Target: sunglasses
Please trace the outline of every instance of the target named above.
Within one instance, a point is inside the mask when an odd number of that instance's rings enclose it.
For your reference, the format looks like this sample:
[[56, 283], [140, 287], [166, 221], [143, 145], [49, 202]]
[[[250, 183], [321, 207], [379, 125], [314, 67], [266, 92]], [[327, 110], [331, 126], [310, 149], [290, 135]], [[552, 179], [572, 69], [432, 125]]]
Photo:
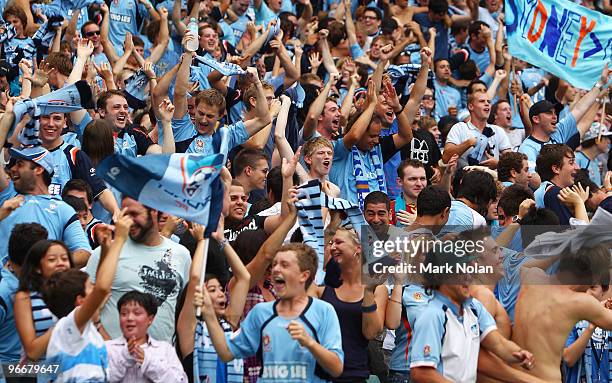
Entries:
[[94, 35], [98, 35], [98, 36], [100, 35], [100, 31], [98, 30], [99, 31], [94, 31], [88, 32], [83, 35], [86, 37], [93, 37]]

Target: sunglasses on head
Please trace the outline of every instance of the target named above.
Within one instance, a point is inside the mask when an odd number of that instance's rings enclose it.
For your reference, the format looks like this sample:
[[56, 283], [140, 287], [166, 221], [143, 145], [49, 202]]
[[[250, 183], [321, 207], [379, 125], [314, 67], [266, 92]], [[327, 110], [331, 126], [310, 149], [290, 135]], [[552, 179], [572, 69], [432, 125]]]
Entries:
[[100, 31], [99, 30], [97, 31], [86, 32], [84, 35], [86, 37], [93, 37], [94, 35], [98, 35], [98, 36], [100, 35]]

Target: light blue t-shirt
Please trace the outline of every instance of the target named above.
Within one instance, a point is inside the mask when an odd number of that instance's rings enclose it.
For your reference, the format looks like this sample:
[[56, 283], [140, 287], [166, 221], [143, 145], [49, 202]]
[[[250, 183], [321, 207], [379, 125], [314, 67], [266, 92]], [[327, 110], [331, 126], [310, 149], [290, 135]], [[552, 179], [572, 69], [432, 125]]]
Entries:
[[394, 371], [403, 372], [409, 371], [409, 350], [411, 342], [408, 338], [412, 338], [412, 327], [429, 302], [433, 297], [433, 295], [427, 294], [422, 286], [416, 285], [409, 285], [403, 287], [402, 298], [402, 318], [400, 326], [395, 331], [395, 346], [392, 352], [389, 363], [389, 369]]
[[590, 160], [582, 151], [576, 151], [575, 156], [575, 161], [578, 166], [582, 169], [587, 170], [589, 178], [597, 185], [600, 187], [602, 186], [601, 171], [600, 173], [599, 162], [597, 159]]
[[487, 67], [490, 63], [490, 55], [488, 49], [486, 48], [480, 53], [472, 49], [468, 40], [466, 46], [470, 54], [469, 58], [475, 62], [479, 69], [481, 73], [484, 73]]
[[514, 311], [521, 285], [520, 275], [521, 267], [529, 258], [518, 252], [506, 248], [502, 248], [503, 258], [504, 276], [498, 282], [495, 287], [494, 292], [496, 298], [502, 305], [508, 314], [512, 323], [514, 323]]
[[[333, 164], [329, 176], [330, 181], [338, 186], [341, 192], [340, 196], [352, 203], [359, 204], [356, 186], [356, 180], [353, 159], [353, 151], [345, 147], [343, 138], [333, 142], [334, 150]], [[370, 192], [379, 190], [379, 185], [376, 174], [376, 169], [372, 161], [371, 152], [365, 153], [359, 150], [365, 173], [368, 177], [368, 184]], [[379, 162], [383, 162], [382, 157]]]
[[453, 87], [449, 85], [442, 85], [436, 80], [434, 84], [435, 92], [435, 113], [438, 118], [448, 115], [448, 108], [451, 106], [455, 106], [459, 111], [462, 107], [461, 95], [459, 91]]
[[492, 331], [496, 330], [496, 325], [494, 319], [477, 299], [470, 298], [463, 302], [461, 315], [458, 307], [447, 297], [436, 290], [433, 298], [415, 321], [412, 341], [409, 352], [410, 356], [410, 368], [421, 367], [433, 367], [446, 378], [455, 382], [476, 382], [476, 375], [480, 342]]
[[452, 200], [448, 220], [445, 226], [440, 231], [439, 236], [442, 236], [446, 234], [460, 232], [474, 229], [482, 226], [486, 226], [486, 219], [480, 214], [468, 206], [460, 200]]
[[250, 136], [246, 129], [244, 122], [239, 120], [237, 123], [218, 128], [213, 135], [204, 135], [198, 133], [190, 118], [188, 112], [180, 119], [172, 119], [172, 127], [177, 145], [177, 152], [194, 153], [198, 153], [208, 155], [219, 153], [219, 148], [214, 148], [213, 136], [220, 134], [222, 130], [227, 130], [228, 150], [242, 144], [248, 140]]
[[134, 35], [139, 35], [139, 30], [141, 26], [137, 22], [142, 22], [149, 14], [147, 8], [141, 3], [136, 0], [118, 0], [110, 2], [109, 9], [110, 24], [109, 35], [109, 40], [113, 45], [117, 54], [120, 56], [123, 54], [123, 44], [127, 31]]
[[255, 9], [255, 21], [256, 25], [260, 25], [265, 28], [266, 28], [269, 22], [278, 18], [278, 14], [271, 10], [267, 5], [265, 0], [261, 0], [261, 4], [259, 9]]
[[235, 358], [244, 358], [255, 355], [261, 349], [262, 369], [262, 376], [257, 380], [262, 383], [271, 382], [281, 382], [285, 383], [310, 382], [317, 383], [326, 381], [315, 375], [316, 360], [310, 351], [291, 338], [287, 328], [291, 321], [299, 321], [304, 327], [305, 331], [325, 349], [334, 353], [344, 362], [344, 353], [342, 346], [341, 331], [337, 315], [333, 307], [328, 303], [310, 296], [308, 305], [299, 317], [293, 318], [286, 318], [279, 316], [276, 310], [277, 301], [271, 302], [259, 303], [250, 311], [237, 332], [227, 335], [227, 340], [230, 351]]
[[[84, 231], [77, 217], [75, 210], [56, 196], [44, 195], [25, 195], [25, 202], [0, 223], [0, 238], [6, 239], [0, 242], [0, 256], [4, 265], [8, 255], [7, 251], [8, 243], [8, 239], [15, 225], [23, 223], [37, 222], [47, 229], [49, 239], [54, 239], [63, 241], [71, 252], [81, 249], [92, 251]], [[0, 193], [0, 205], [9, 199], [18, 195], [15, 190], [12, 182], [10, 182], [9, 187]]]
[[556, 126], [556, 130], [551, 134], [547, 142], [540, 141], [531, 136], [527, 137], [520, 146], [518, 151], [527, 155], [529, 164], [529, 172], [535, 172], [536, 160], [542, 146], [548, 144], [563, 144], [568, 142], [572, 136], [578, 133], [576, 121], [574, 116], [571, 112], [567, 117], [559, 121]]
[[17, 292], [19, 282], [16, 276], [5, 267], [1, 266], [0, 277], [1, 275], [0, 284], [0, 362], [12, 362], [19, 361], [21, 350], [21, 342], [15, 326], [15, 321], [13, 307], [15, 293]]

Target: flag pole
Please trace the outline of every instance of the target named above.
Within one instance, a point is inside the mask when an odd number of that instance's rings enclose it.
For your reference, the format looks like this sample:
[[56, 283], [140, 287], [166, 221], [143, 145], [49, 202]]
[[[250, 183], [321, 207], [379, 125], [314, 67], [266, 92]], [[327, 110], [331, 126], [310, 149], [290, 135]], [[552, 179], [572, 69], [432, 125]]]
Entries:
[[[200, 272], [200, 277], [199, 286], [203, 286], [205, 279], [205, 274], [207, 263], [208, 252], [209, 246], [209, 238], [204, 238], [204, 244], [202, 262], [202, 266]], [[201, 307], [197, 307], [196, 312], [196, 317], [199, 317], [201, 314]]]
[[599, 130], [597, 142], [601, 142], [601, 139], [605, 125], [606, 113], [606, 109], [607, 97], [604, 97], [603, 100], [603, 106], [602, 115], [600, 123], [600, 128]]
[[[516, 93], [513, 98], [513, 108], [512, 112], [514, 116], [517, 112], [517, 99], [518, 95]], [[511, 57], [511, 71], [513, 75], [513, 79], [511, 80], [514, 81], [515, 80], [517, 75], [516, 72], [515, 65], [513, 60]], [[509, 85], [512, 86], [512, 84]]]

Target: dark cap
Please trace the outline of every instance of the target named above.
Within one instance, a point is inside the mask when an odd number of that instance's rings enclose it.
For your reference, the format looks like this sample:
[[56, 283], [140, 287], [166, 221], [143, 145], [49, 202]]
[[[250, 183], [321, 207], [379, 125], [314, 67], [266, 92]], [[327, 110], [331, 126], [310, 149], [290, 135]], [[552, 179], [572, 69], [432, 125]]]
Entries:
[[529, 110], [529, 117], [531, 121], [533, 117], [538, 115], [555, 109], [555, 108], [554, 104], [549, 101], [545, 100], [541, 100], [532, 105], [530, 109]]

